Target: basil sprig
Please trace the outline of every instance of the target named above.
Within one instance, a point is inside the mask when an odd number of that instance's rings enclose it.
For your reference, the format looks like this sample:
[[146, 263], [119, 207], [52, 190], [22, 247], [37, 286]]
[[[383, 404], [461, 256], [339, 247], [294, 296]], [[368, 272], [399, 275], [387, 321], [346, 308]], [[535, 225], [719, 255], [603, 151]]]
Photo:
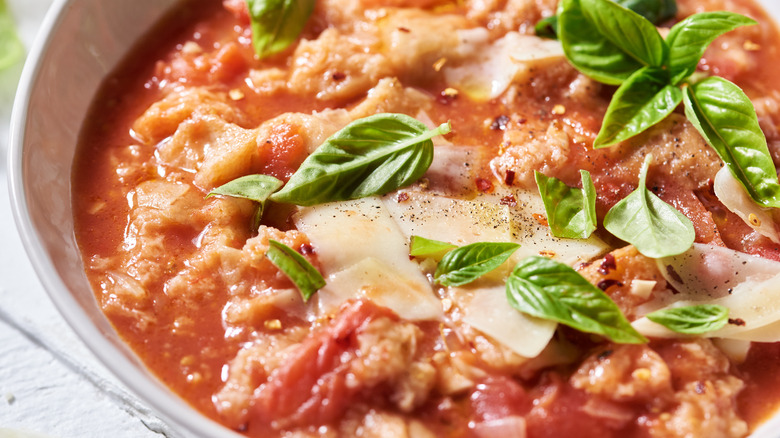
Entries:
[[448, 252], [458, 247], [457, 246], [448, 242], [446, 242], [425, 238], [420, 236], [412, 235], [410, 241], [410, 256], [417, 257], [422, 257], [441, 258]]
[[325, 286], [326, 282], [317, 269], [313, 266], [301, 255], [291, 248], [275, 240], [269, 240], [269, 248], [265, 256], [286, 275], [296, 286], [299, 290], [304, 300], [307, 302], [316, 291]]
[[17, 62], [24, 56], [25, 50], [16, 32], [13, 18], [4, 0], [0, 0], [0, 70], [10, 67]]
[[[614, 2], [627, 8], [637, 13], [656, 25], [661, 23], [674, 17], [677, 11], [677, 7], [676, 0], [613, 0]], [[535, 27], [535, 31], [537, 36], [554, 39], [557, 38], [558, 28], [558, 16], [556, 12], [556, 15], [544, 18], [537, 23]]]
[[253, 43], [256, 53], [261, 59], [283, 51], [295, 41], [305, 26], [314, 8], [316, 0], [247, 0], [248, 9], [251, 22]]
[[519, 263], [507, 280], [506, 289], [507, 298], [511, 306], [520, 311], [536, 317], [557, 321], [580, 331], [602, 335], [615, 342], [636, 344], [648, 341], [634, 329], [615, 303], [602, 291], [589, 282], [572, 268], [562, 263], [541, 256], [531, 256]]
[[594, 142], [594, 148], [607, 147], [637, 135], [661, 121], [677, 107], [682, 100], [682, 94], [678, 87], [693, 74], [700, 59], [709, 44], [720, 35], [744, 25], [756, 24], [753, 19], [729, 12], [711, 12], [692, 15], [674, 26], [665, 41], [648, 19], [625, 7], [608, 0], [564, 0], [559, 26], [559, 33], [566, 56], [577, 69], [595, 80], [612, 85], [620, 85], [607, 110], [602, 128]]
[[432, 137], [450, 132], [449, 122], [429, 131], [423, 123], [411, 117], [401, 114], [383, 113], [355, 120], [329, 138], [303, 162], [284, 187], [280, 191], [277, 179], [266, 175], [255, 175], [238, 178], [214, 190], [210, 195], [219, 194], [252, 199], [262, 204], [268, 200], [306, 206], [384, 194], [413, 183], [425, 173], [431, 164], [433, 156]]
[[521, 245], [509, 242], [479, 242], [460, 247], [447, 252], [437, 267], [434, 276], [436, 283], [446, 286], [461, 286], [472, 282], [497, 268], [507, 260]]
[[701, 334], [716, 331], [722, 328], [727, 324], [729, 312], [728, 308], [719, 305], [706, 304], [702, 305], [697, 305], [664, 309], [647, 314], [646, 317], [650, 320], [659, 324], [675, 332], [685, 334]]
[[706, 49], [718, 36], [742, 26], [756, 24], [754, 20], [742, 15], [722, 11], [695, 14], [685, 19], [672, 27], [666, 39], [669, 49], [669, 58], [667, 66], [672, 77], [671, 83], [678, 84], [695, 72], [697, 66]]
[[387, 193], [415, 182], [426, 172], [432, 161], [434, 151], [431, 138], [451, 132], [449, 122], [429, 131], [423, 123], [403, 114], [378, 114], [354, 121], [332, 136], [304, 161], [282, 190], [270, 196], [273, 201], [307, 206], [328, 202], [355, 199]]
[[722, 159], [736, 179], [740, 182], [755, 201], [765, 207], [780, 207], [780, 188], [774, 163], [768, 150], [766, 138], [760, 128], [755, 111], [750, 100], [740, 88], [727, 80], [717, 77], [711, 77], [687, 87], [684, 91], [684, 99], [686, 116]]
[[248, 175], [231, 181], [211, 191], [207, 196], [221, 195], [241, 198], [253, 200], [259, 204], [253, 220], [253, 229], [259, 226], [264, 210], [268, 198], [282, 186], [283, 182], [272, 176], [266, 175]]
[[552, 177], [548, 177], [539, 172], [535, 172], [535, 178], [539, 192], [543, 201], [550, 230], [553, 236], [565, 238], [574, 238], [587, 239], [597, 227], [597, 220], [595, 208], [596, 196], [596, 191], [589, 172], [581, 169], [582, 189], [573, 188], [569, 187], [559, 179]]
[[604, 218], [604, 227], [615, 236], [634, 245], [641, 254], [653, 258], [661, 258], [683, 253], [691, 247], [695, 240], [695, 231], [691, 220], [676, 209], [659, 198], [646, 188], [647, 173], [653, 156], [648, 154], [643, 164], [637, 189], [615, 205], [609, 210]]

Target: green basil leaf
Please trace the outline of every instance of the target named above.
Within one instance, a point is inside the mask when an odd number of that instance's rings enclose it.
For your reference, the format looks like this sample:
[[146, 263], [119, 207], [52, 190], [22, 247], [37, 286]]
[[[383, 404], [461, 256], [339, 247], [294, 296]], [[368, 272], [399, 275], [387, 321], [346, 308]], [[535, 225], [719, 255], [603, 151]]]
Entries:
[[678, 333], [689, 334], [701, 334], [718, 330], [722, 328], [727, 324], [729, 312], [728, 308], [718, 305], [705, 304], [699, 305], [662, 309], [645, 315], [648, 319], [662, 325], [671, 330]]
[[247, 175], [231, 181], [211, 191], [207, 196], [221, 195], [248, 199], [262, 203], [266, 201], [269, 197], [283, 185], [283, 182], [274, 177], [266, 175]]
[[682, 101], [682, 92], [678, 87], [670, 85], [668, 72], [662, 68], [654, 67], [645, 67], [632, 74], [618, 89], [613, 96], [608, 108], [600, 131], [594, 142], [593, 148], [607, 147], [630, 138], [643, 132], [658, 123], [675, 110]]
[[291, 248], [275, 240], [269, 240], [269, 248], [265, 256], [286, 275], [296, 286], [299, 290], [304, 300], [307, 302], [316, 291], [325, 286], [326, 282], [317, 269], [313, 266], [300, 254]]
[[669, 47], [669, 57], [668, 66], [672, 79], [672, 84], [677, 84], [694, 73], [699, 61], [706, 49], [718, 36], [742, 26], [757, 24], [754, 20], [739, 14], [723, 11], [694, 14], [673, 26], [666, 40]]
[[254, 48], [258, 56], [262, 58], [281, 52], [291, 45], [298, 37], [305, 26], [314, 8], [316, 0], [247, 0], [247, 4], [251, 23]]
[[448, 252], [458, 247], [456, 245], [446, 242], [424, 238], [420, 236], [412, 235], [410, 245], [410, 255], [416, 257], [426, 257], [439, 258]]
[[25, 53], [25, 49], [16, 32], [13, 18], [4, 0], [0, 0], [0, 70], [10, 67], [22, 59]]
[[645, 338], [634, 329], [615, 303], [602, 291], [593, 285], [572, 268], [562, 263], [540, 256], [531, 256], [519, 263], [507, 280], [506, 294], [510, 305], [516, 309], [529, 315], [558, 322], [583, 332], [599, 334], [605, 336], [614, 342], [635, 344], [648, 342]]
[[554, 15], [549, 17], [544, 18], [538, 21], [535, 26], [535, 34], [540, 37], [552, 39], [557, 39], [558, 27], [558, 15]]
[[221, 195], [248, 199], [258, 202], [258, 207], [253, 219], [252, 228], [257, 229], [260, 224], [268, 198], [282, 186], [283, 182], [274, 177], [266, 175], [248, 175], [236, 179], [225, 184], [211, 191], [207, 196]]
[[557, 178], [548, 177], [541, 173], [535, 171], [535, 180], [544, 204], [547, 219], [552, 235], [560, 238], [587, 239], [597, 227], [597, 220], [595, 212], [596, 191], [588, 171], [580, 170], [583, 188], [579, 189], [570, 187]]
[[563, 0], [563, 10], [559, 17], [559, 35], [566, 57], [579, 71], [596, 80], [608, 84], [617, 85], [628, 79], [635, 71], [645, 66], [661, 67], [666, 59], [668, 49], [665, 42], [652, 23], [636, 13], [608, 0]]
[[744, 186], [753, 200], [765, 207], [780, 207], [780, 187], [775, 166], [769, 153], [766, 139], [759, 125], [756, 113], [751, 101], [738, 86], [720, 77], [710, 77], [687, 87], [684, 91], [685, 112], [687, 117], [705, 139], [718, 154], [738, 181]]
[[438, 265], [434, 275], [435, 281], [439, 284], [446, 286], [459, 286], [467, 284], [487, 273], [497, 268], [507, 260], [520, 246], [520, 244], [504, 242], [479, 242], [460, 247], [447, 253]]
[[282, 190], [271, 196], [272, 201], [308, 206], [322, 203], [360, 198], [387, 193], [415, 182], [426, 172], [433, 159], [433, 144], [430, 138], [448, 133], [450, 129], [449, 122], [429, 131], [423, 123], [403, 114], [377, 114], [353, 122], [332, 136], [304, 161]]
[[[614, 2], [631, 10], [642, 16], [654, 24], [659, 24], [675, 16], [677, 9], [676, 0], [613, 0]], [[557, 39], [558, 29], [558, 14], [541, 19], [535, 26], [535, 32], [537, 36], [553, 39]]]
[[615, 0], [615, 2], [633, 11], [642, 16], [652, 23], [656, 25], [660, 24], [667, 20], [674, 18], [677, 12], [677, 7], [676, 0]]
[[652, 155], [648, 155], [643, 164], [640, 175], [639, 185], [636, 190], [612, 207], [606, 215], [603, 222], [606, 229], [615, 236], [634, 245], [641, 254], [652, 258], [661, 258], [683, 253], [693, 245], [695, 238], [695, 232], [692, 222], [685, 216], [672, 206], [666, 203], [646, 188], [646, 178]]

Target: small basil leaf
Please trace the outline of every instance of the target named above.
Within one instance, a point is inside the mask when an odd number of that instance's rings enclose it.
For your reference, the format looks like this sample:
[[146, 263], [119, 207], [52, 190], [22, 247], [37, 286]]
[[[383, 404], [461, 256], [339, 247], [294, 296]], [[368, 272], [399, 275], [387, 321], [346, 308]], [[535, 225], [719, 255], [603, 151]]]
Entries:
[[304, 300], [308, 301], [312, 295], [326, 284], [325, 280], [316, 268], [309, 263], [306, 259], [293, 249], [275, 240], [269, 240], [269, 248], [265, 256], [286, 275], [296, 286], [299, 290]]
[[262, 203], [266, 201], [269, 197], [283, 185], [283, 182], [274, 177], [266, 175], [247, 175], [231, 181], [211, 191], [207, 196], [221, 195], [248, 199]]
[[554, 15], [549, 17], [544, 18], [537, 22], [535, 26], [535, 34], [540, 37], [552, 39], [557, 39], [558, 27], [558, 15]]
[[13, 18], [4, 0], [0, 0], [0, 70], [10, 67], [22, 59], [25, 53], [25, 49], [16, 32]]
[[426, 172], [433, 159], [433, 144], [430, 138], [448, 133], [451, 129], [448, 123], [430, 130], [421, 122], [402, 114], [377, 114], [353, 122], [332, 136], [304, 161], [282, 190], [270, 196], [273, 201], [307, 206], [334, 201], [348, 200], [384, 194], [415, 182]]
[[424, 238], [419, 236], [415, 235], [411, 236], [410, 249], [410, 255], [416, 257], [428, 257], [439, 258], [448, 252], [456, 248], [456, 245], [446, 242]]
[[756, 113], [751, 101], [738, 86], [720, 77], [710, 77], [688, 87], [684, 91], [685, 115], [718, 154], [738, 181], [744, 186], [751, 198], [764, 207], [780, 207], [780, 187], [775, 166], [769, 153], [766, 139], [759, 125]]
[[617, 85], [628, 79], [637, 70], [645, 66], [661, 67], [666, 59], [668, 49], [665, 42], [652, 23], [636, 13], [608, 0], [563, 0], [563, 10], [559, 17], [559, 36], [567, 59], [581, 72], [598, 81], [608, 84]]
[[247, 4], [251, 23], [254, 49], [261, 59], [284, 50], [296, 40], [306, 24], [314, 8], [315, 0], [247, 0]]
[[727, 324], [729, 312], [728, 308], [718, 305], [704, 304], [706, 305], [698, 305], [664, 309], [653, 312], [646, 315], [648, 319], [661, 325], [677, 333], [690, 334], [701, 334], [716, 331], [722, 328]]
[[552, 177], [548, 177], [539, 172], [535, 172], [535, 180], [544, 204], [547, 221], [553, 236], [564, 238], [581, 239], [588, 238], [597, 227], [597, 221], [595, 211], [596, 192], [589, 172], [581, 170], [583, 189], [569, 187], [559, 179]]
[[666, 203], [646, 188], [646, 179], [649, 165], [652, 160], [652, 155], [648, 155], [644, 162], [640, 175], [639, 185], [636, 190], [612, 207], [606, 215], [603, 222], [605, 228], [615, 236], [634, 245], [640, 253], [651, 258], [660, 258], [679, 254], [685, 252], [693, 245], [695, 238], [695, 232], [692, 222], [685, 216], [672, 206]]
[[637, 135], [658, 123], [675, 110], [682, 101], [682, 92], [678, 87], [670, 85], [668, 72], [662, 68], [652, 67], [644, 67], [633, 74], [618, 89], [613, 96], [605, 115], [601, 130], [594, 142], [593, 148], [607, 147]]
[[615, 2], [633, 11], [642, 16], [652, 23], [657, 25], [674, 17], [677, 12], [677, 7], [676, 0], [615, 0]]
[[507, 260], [520, 246], [514, 243], [498, 242], [479, 242], [460, 247], [447, 253], [437, 267], [434, 276], [436, 282], [444, 286], [459, 286], [467, 284], [487, 273], [497, 268]]
[[225, 184], [211, 191], [207, 196], [221, 195], [248, 199], [258, 202], [258, 207], [253, 218], [252, 228], [257, 229], [260, 224], [268, 198], [282, 186], [283, 182], [274, 177], [266, 175], [248, 175], [236, 179]]
[[538, 256], [531, 256], [519, 263], [507, 280], [506, 294], [510, 305], [520, 311], [536, 317], [556, 321], [583, 332], [599, 334], [619, 343], [644, 343], [648, 341], [633, 328], [616, 304], [602, 291], [589, 282], [572, 268], [562, 263]]
[[672, 77], [672, 83], [677, 84], [694, 73], [700, 59], [707, 48], [718, 36], [742, 26], [757, 24], [754, 20], [739, 14], [723, 11], [694, 14], [673, 26], [666, 40], [669, 47], [669, 56], [668, 67]]

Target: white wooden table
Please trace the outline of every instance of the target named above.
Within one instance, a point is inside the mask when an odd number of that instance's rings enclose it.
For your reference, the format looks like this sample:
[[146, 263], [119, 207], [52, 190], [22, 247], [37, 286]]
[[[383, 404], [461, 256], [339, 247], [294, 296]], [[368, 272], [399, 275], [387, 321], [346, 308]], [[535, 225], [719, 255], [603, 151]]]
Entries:
[[[80, 438], [84, 437], [141, 438], [174, 436], [169, 427], [133, 396], [98, 362], [60, 316], [37, 279], [18, 236], [10, 208], [7, 178], [8, 131], [13, 94], [21, 71], [21, 65], [0, 72], [0, 438], [23, 437]], [[44, 15], [52, 0], [6, 0], [16, 20], [20, 34], [26, 47], [30, 47]]]

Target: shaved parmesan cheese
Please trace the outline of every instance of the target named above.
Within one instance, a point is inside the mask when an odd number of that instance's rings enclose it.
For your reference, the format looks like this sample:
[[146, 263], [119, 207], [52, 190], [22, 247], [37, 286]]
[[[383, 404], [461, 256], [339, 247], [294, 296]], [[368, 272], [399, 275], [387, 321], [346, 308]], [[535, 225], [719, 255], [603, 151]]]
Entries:
[[409, 259], [408, 239], [400, 230], [380, 200], [376, 196], [353, 201], [337, 202], [299, 209], [293, 219], [296, 226], [308, 236], [316, 252], [326, 280], [328, 292], [323, 293], [321, 307], [326, 313], [350, 298], [367, 297], [392, 309], [403, 318], [414, 320], [421, 319], [437, 319], [442, 315], [441, 306], [428, 281], [417, 264]]
[[397, 196], [390, 195], [383, 198], [384, 204], [404, 235], [408, 238], [412, 235], [418, 235], [426, 238], [450, 242], [459, 246], [477, 242], [511, 242], [511, 226], [508, 207], [494, 202], [471, 201], [435, 195], [430, 193], [409, 192], [407, 199], [399, 202]]
[[753, 201], [743, 186], [731, 173], [727, 167], [723, 167], [716, 175], [714, 181], [714, 191], [719, 200], [731, 211], [739, 216], [743, 221], [760, 234], [767, 237], [776, 243], [780, 243], [780, 234], [777, 230], [770, 209], [762, 207]]
[[506, 298], [505, 286], [501, 285], [491, 288], [482, 289], [475, 291], [473, 298], [464, 309], [465, 316], [463, 321], [506, 346], [519, 355], [528, 358], [532, 358], [538, 356], [548, 344], [554, 333], [557, 326], [557, 322], [536, 318], [522, 313], [511, 307]]
[[412, 320], [433, 320], [441, 318], [443, 314], [442, 304], [427, 285], [423, 287], [413, 278], [403, 275], [385, 263], [374, 258], [368, 258], [356, 264], [329, 277], [326, 286], [316, 294], [321, 314], [327, 314], [336, 312], [342, 303], [352, 298], [367, 298], [379, 305], [389, 308], [405, 319]]
[[522, 245], [510, 260], [515, 262], [532, 255], [543, 255], [570, 265], [590, 260], [608, 251], [608, 246], [595, 236], [584, 240], [562, 239], [551, 236], [548, 228], [535, 218], [544, 213], [544, 206], [538, 194], [530, 191], [516, 191], [511, 194], [514, 206], [502, 204], [500, 195], [482, 195], [472, 200], [456, 199], [429, 193], [409, 192], [405, 200], [400, 202], [396, 196], [390, 195], [383, 198], [388, 210], [406, 236], [417, 235], [431, 239], [446, 241], [460, 246], [477, 242], [514, 242]]
[[522, 34], [515, 32], [509, 32], [503, 37], [493, 42], [489, 42], [489, 35], [487, 29], [470, 29], [458, 31], [460, 43], [458, 50], [460, 56], [470, 61], [459, 65], [444, 68], [445, 79], [449, 85], [467, 94], [470, 98], [483, 101], [495, 98], [502, 94], [512, 82], [521, 80], [530, 74], [531, 68], [540, 64], [558, 61], [565, 58], [560, 42]]
[[[710, 245], [694, 244], [693, 248], [681, 255], [658, 260], [660, 270], [666, 279], [679, 293], [660, 295], [651, 300], [649, 308], [663, 308], [705, 304], [721, 305], [729, 309], [730, 323], [723, 328], [704, 336], [764, 342], [780, 342], [780, 263], [742, 253], [726, 248]], [[631, 323], [643, 335], [656, 337], [676, 337], [681, 336], [643, 317]]]

